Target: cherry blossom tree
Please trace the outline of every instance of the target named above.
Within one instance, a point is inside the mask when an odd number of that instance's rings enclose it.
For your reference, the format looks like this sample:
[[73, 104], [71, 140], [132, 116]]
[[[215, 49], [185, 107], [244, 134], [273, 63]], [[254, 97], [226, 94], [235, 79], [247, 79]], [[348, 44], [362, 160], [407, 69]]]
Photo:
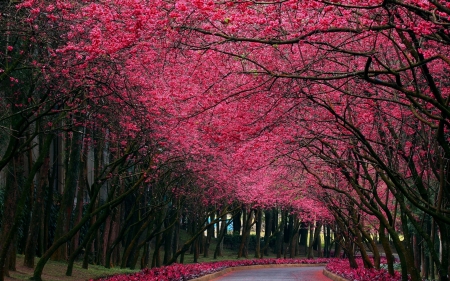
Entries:
[[[449, 204], [447, 159], [450, 155], [448, 139], [448, 18], [450, 10], [447, 1], [357, 1], [211, 1], [121, 1], [110, 0], [71, 4], [61, 1], [56, 7], [49, 5], [34, 9], [41, 1], [25, 1], [18, 6], [29, 12], [31, 31], [39, 15], [47, 15], [48, 20], [59, 26], [62, 41], [49, 50], [52, 69], [46, 80], [63, 82], [58, 89], [62, 94], [61, 107], [70, 112], [71, 130], [92, 127], [89, 114], [107, 128], [102, 134], [113, 158], [122, 159], [121, 150], [132, 149], [135, 158], [142, 147], [153, 146], [152, 155], [162, 162], [172, 156], [181, 157], [196, 182], [186, 191], [176, 190], [182, 196], [192, 196], [191, 192], [202, 194], [201, 201], [209, 207], [237, 202], [249, 210], [247, 223], [251, 225], [252, 212], [258, 209], [280, 208], [286, 215], [288, 210], [307, 223], [331, 220], [332, 216], [346, 218], [335, 222], [348, 229], [362, 251], [362, 240], [369, 241], [367, 219], [373, 229], [377, 229], [386, 253], [390, 251], [385, 238], [386, 230], [393, 240], [402, 264], [402, 279], [420, 280], [416, 265], [413, 240], [419, 236], [426, 242], [432, 264], [436, 266], [440, 280], [448, 280], [449, 254]], [[199, 232], [205, 227], [206, 209], [197, 210]], [[9, 164], [17, 148], [5, 154], [4, 166]], [[437, 250], [434, 246], [438, 239], [443, 246]], [[72, 192], [75, 187], [66, 184], [67, 192]], [[15, 47], [8, 45], [5, 49], [12, 53]], [[365, 266], [372, 267], [371, 262], [365, 258]], [[115, 128], [107, 126], [108, 121], [114, 122]], [[391, 275], [393, 261], [388, 259]], [[182, 255], [186, 247], [175, 254]]]

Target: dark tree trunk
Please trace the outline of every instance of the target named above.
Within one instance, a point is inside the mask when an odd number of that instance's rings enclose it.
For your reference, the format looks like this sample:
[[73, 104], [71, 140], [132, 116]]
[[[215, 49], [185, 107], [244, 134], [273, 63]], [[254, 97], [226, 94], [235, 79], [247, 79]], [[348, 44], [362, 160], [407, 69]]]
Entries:
[[314, 258], [313, 248], [314, 240], [314, 223], [310, 223], [309, 236], [309, 240], [308, 251], [307, 258], [310, 259]]
[[[214, 235], [214, 226], [212, 223], [207, 229], [207, 235], [205, 239], [204, 248], [204, 257], [209, 257], [209, 250], [212, 239]], [[214, 214], [215, 213], [211, 212], [210, 219], [211, 222], [214, 221]]]
[[[69, 225], [72, 213], [75, 194], [75, 190], [77, 189], [81, 160], [81, 150], [82, 146], [81, 144], [82, 136], [80, 132], [81, 128], [78, 127], [73, 133], [70, 145], [70, 150], [67, 169], [66, 172], [66, 178], [64, 186], [64, 190], [58, 214], [54, 240], [57, 240], [69, 231]], [[51, 258], [56, 261], [66, 260], [68, 256], [67, 246], [65, 242], [54, 253]]]
[[255, 214], [256, 224], [256, 245], [254, 258], [259, 258], [261, 254], [261, 247], [260, 245], [261, 241], [261, 237], [262, 219], [262, 210], [260, 209], [258, 209], [256, 215]]
[[277, 257], [277, 258], [281, 258], [282, 254], [282, 250], [284, 234], [285, 217], [283, 213], [281, 217], [281, 223], [280, 221], [278, 225], [278, 211], [276, 211], [275, 214], [275, 222], [277, 223], [278, 229], [277, 234], [276, 232], [275, 250]]
[[161, 256], [160, 250], [162, 242], [162, 234], [160, 233], [156, 235], [156, 237], [155, 248], [152, 261], [152, 266], [150, 267], [159, 267], [162, 265]]
[[[265, 228], [264, 243], [265, 243], [263, 252], [261, 254], [261, 258], [265, 255], [267, 256], [269, 253], [269, 247], [268, 247], [270, 240], [269, 242], [272, 233], [273, 217], [273, 212], [270, 208], [270, 210], [265, 210]], [[266, 246], [267, 244], [267, 248]]]
[[388, 267], [388, 271], [390, 275], [394, 275], [395, 274], [394, 267], [394, 256], [387, 237], [386, 236], [385, 229], [384, 225], [380, 224], [379, 231], [379, 238], [384, 250], [387, 262]]
[[243, 214], [245, 219], [244, 220], [245, 224], [244, 224], [242, 237], [240, 247], [239, 246], [238, 258], [243, 257], [243, 256], [247, 258], [248, 258], [248, 241], [250, 233], [251, 228], [253, 224], [253, 215], [254, 211], [252, 208], [248, 214], [245, 213]]
[[19, 192], [19, 188], [18, 174], [20, 174], [19, 167], [23, 167], [23, 155], [16, 155], [8, 166], [8, 171], [6, 175], [6, 184], [4, 192], [4, 202], [2, 222], [0, 236], [0, 280], [3, 281], [5, 276], [9, 278], [9, 265], [10, 263], [9, 256], [13, 246], [13, 242], [15, 234], [14, 225], [18, 215], [16, 209], [18, 204]]
[[[88, 184], [87, 180], [88, 174], [87, 168], [88, 156], [87, 158], [88, 153], [86, 145], [83, 150], [82, 157], [82, 166], [81, 173], [79, 173], [78, 184], [77, 197], [77, 201], [75, 211], [75, 218], [74, 225], [78, 224], [81, 220], [83, 213], [84, 193]], [[77, 232], [73, 238], [71, 243], [71, 247], [72, 251], [76, 249], [79, 245], [80, 236], [80, 232]]]
[[298, 219], [295, 217], [292, 233], [292, 236], [290, 240], [290, 244], [289, 249], [290, 247], [290, 252], [289, 254], [290, 258], [294, 258], [295, 257], [298, 243], [299, 227], [300, 224]]
[[239, 210], [233, 217], [233, 234], [235, 235], [239, 235], [241, 230], [241, 222], [242, 210]]
[[10, 271], [16, 271], [17, 251], [17, 235], [13, 240], [10, 249], [7, 259], [8, 259], [7, 264], [8, 262], [8, 267]]
[[174, 228], [173, 224], [172, 227], [171, 225], [164, 233], [164, 253], [163, 264], [166, 264], [171, 260], [173, 252], [172, 245], [173, 247]]
[[325, 227], [326, 231], [324, 242], [325, 242], [324, 251], [325, 257], [328, 258], [330, 257], [331, 238], [331, 236], [330, 225], [329, 227], [328, 223]]
[[308, 224], [304, 222], [301, 222], [300, 224], [299, 237], [300, 235], [299, 243], [300, 247], [300, 251], [303, 250], [304, 250], [305, 255], [307, 255], [308, 230]]
[[194, 258], [193, 262], [196, 263], [198, 263], [198, 259], [200, 254], [200, 242], [203, 236], [203, 234], [199, 236], [195, 239], [195, 241], [193, 245], [193, 250]]
[[127, 227], [126, 221], [122, 228], [120, 228], [120, 222], [117, 220], [120, 220], [120, 210], [118, 210], [118, 211], [114, 213], [111, 219], [111, 225], [112, 223], [110, 235], [108, 237], [108, 246], [106, 250], [105, 259], [105, 267], [108, 268], [112, 268], [110, 267], [117, 263], [111, 259], [113, 253], [116, 248], [116, 247], [124, 237]]
[[148, 267], [149, 260], [150, 246], [150, 242], [146, 242], [144, 246], [143, 254], [142, 255], [141, 259], [140, 268], [141, 270]]
[[218, 256], [222, 256], [222, 250], [223, 240], [227, 232], [227, 228], [231, 221], [229, 222], [226, 221], [226, 214], [220, 219], [222, 220], [221, 224], [220, 233], [217, 239], [216, 249], [215, 250], [214, 255], [214, 259], [217, 259]]
[[421, 253], [420, 246], [418, 242], [419, 238], [420, 239], [417, 234], [414, 234], [412, 238], [413, 240], [414, 259], [415, 263], [415, 267], [419, 269], [421, 268]]
[[[28, 234], [25, 250], [24, 262], [24, 266], [31, 268], [34, 268], [34, 261], [36, 254], [36, 249], [39, 235], [35, 234], [41, 232], [40, 228], [42, 220], [44, 208], [44, 194], [45, 189], [48, 185], [48, 176], [50, 161], [49, 156], [46, 156], [44, 160], [41, 168], [39, 174], [39, 180], [37, 184], [35, 201], [32, 208], [32, 215], [30, 224]], [[46, 144], [41, 141], [41, 146]]]

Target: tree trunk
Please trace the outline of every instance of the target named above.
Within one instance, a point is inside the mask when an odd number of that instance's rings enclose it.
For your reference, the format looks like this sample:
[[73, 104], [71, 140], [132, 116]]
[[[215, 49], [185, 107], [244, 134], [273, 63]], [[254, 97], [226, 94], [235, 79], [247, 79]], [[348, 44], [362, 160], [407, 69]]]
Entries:
[[238, 258], [243, 257], [243, 256], [247, 258], [248, 258], [248, 241], [250, 233], [251, 228], [253, 224], [253, 214], [254, 210], [252, 208], [248, 214], [248, 215], [244, 213], [245, 223], [243, 228], [243, 232], [240, 247], [239, 246]]
[[[70, 150], [68, 162], [67, 175], [64, 186], [64, 189], [58, 214], [54, 240], [57, 240], [69, 231], [69, 225], [72, 214], [75, 195], [75, 191], [78, 186], [78, 180], [81, 163], [82, 134], [78, 132], [82, 129], [78, 127], [73, 134], [70, 145]], [[52, 260], [59, 261], [67, 259], [68, 251], [66, 243], [65, 243], [51, 256]]]
[[[31, 221], [29, 228], [27, 240], [25, 250], [24, 262], [24, 266], [31, 268], [34, 268], [34, 261], [36, 254], [36, 248], [38, 240], [39, 235], [35, 233], [39, 233], [42, 220], [44, 205], [44, 195], [45, 187], [48, 186], [48, 176], [50, 161], [49, 156], [46, 156], [44, 160], [41, 168], [39, 174], [39, 180], [37, 184], [36, 197], [35, 201], [32, 208]], [[46, 144], [41, 141], [41, 146]]]
[[193, 250], [194, 258], [193, 262], [196, 263], [198, 263], [198, 259], [200, 254], [200, 244], [202, 237], [203, 239], [203, 234], [200, 234], [195, 240], [193, 246]]
[[155, 247], [153, 256], [152, 263], [151, 267], [160, 267], [162, 264], [161, 259], [161, 255], [160, 250], [162, 242], [162, 235], [160, 232], [156, 237]]
[[305, 255], [307, 255], [307, 251], [308, 233], [308, 224], [304, 222], [301, 222], [300, 224], [300, 228], [299, 232], [300, 240], [299, 238], [300, 252], [303, 248]]
[[233, 233], [239, 235], [242, 227], [241, 222], [242, 210], [239, 210], [233, 217]]
[[328, 223], [325, 227], [326, 231], [325, 240], [324, 238], [325, 242], [324, 253], [326, 258], [328, 258], [330, 257], [331, 241], [331, 233], [329, 224]]
[[254, 257], [256, 258], [259, 258], [261, 254], [260, 247], [262, 220], [262, 211], [259, 207], [255, 216], [256, 222], [256, 244], [255, 253]]
[[[265, 210], [265, 225], [264, 246], [264, 250], [261, 254], [261, 259], [263, 256], [264, 255], [269, 255], [269, 249], [268, 245], [270, 241], [269, 242], [272, 233], [273, 217], [273, 210], [271, 209], [267, 210]], [[267, 244], [267, 248], [266, 246]]]
[[294, 221], [292, 238], [290, 240], [290, 247], [289, 245], [290, 251], [290, 255], [289, 253], [290, 258], [294, 258], [295, 257], [297, 248], [298, 242], [299, 229], [300, 223], [297, 217], [295, 217], [295, 221]]
[[[165, 231], [164, 232], [164, 251], [163, 264], [166, 264], [171, 260], [173, 252], [172, 246], [173, 246], [174, 229], [174, 225], [170, 222], [166, 222], [166, 226], [164, 226], [169, 228]], [[168, 225], [171, 224], [170, 226]]]
[[222, 251], [221, 251], [223, 243], [223, 240], [227, 231], [227, 229], [228, 225], [233, 221], [226, 221], [226, 216], [227, 216], [226, 214], [222, 216], [221, 220], [222, 220], [220, 225], [221, 225], [219, 236], [218, 235], [216, 247], [214, 254], [214, 259], [217, 259], [218, 256], [222, 256]]
[[[87, 188], [88, 183], [87, 179], [88, 175], [87, 166], [88, 159], [87, 154], [88, 156], [87, 146], [83, 147], [82, 160], [82, 170], [79, 174], [78, 182], [77, 199], [75, 211], [75, 218], [74, 225], [78, 224], [81, 219], [83, 215], [84, 197], [84, 193]], [[79, 245], [80, 236], [80, 232], [77, 232], [73, 238], [71, 244], [71, 250], [74, 251]]]
[[310, 223], [309, 236], [309, 240], [308, 251], [307, 258], [310, 259], [314, 258], [313, 248], [314, 240], [314, 232], [315, 234], [314, 228], [314, 224], [316, 223], [312, 222], [314, 223]]
[[385, 233], [385, 228], [383, 224], [380, 224], [379, 229], [379, 238], [384, 250], [387, 262], [388, 267], [388, 271], [390, 275], [394, 275], [395, 273], [393, 263], [394, 265], [394, 258], [393, 253], [388, 240]]
[[[212, 223], [207, 229], [207, 234], [204, 245], [204, 257], [209, 257], [209, 250], [212, 238], [213, 238], [214, 234], [214, 226]], [[211, 212], [210, 219], [211, 222], [214, 221], [214, 214], [215, 213]]]
[[[275, 253], [276, 251], [277, 258], [281, 258], [282, 254], [282, 250], [284, 234], [285, 216], [282, 214], [280, 223], [279, 224], [277, 223], [279, 229], [276, 234], [275, 249]], [[278, 211], [276, 211], [275, 214], [275, 222], [277, 222], [278, 222]]]
[[23, 155], [16, 155], [8, 166], [8, 170], [6, 176], [6, 184], [4, 192], [4, 202], [2, 222], [0, 236], [0, 280], [3, 281], [5, 276], [9, 277], [9, 256], [11, 249], [12, 251], [14, 237], [16, 232], [14, 229], [15, 219], [18, 215], [16, 209], [18, 204], [19, 190], [19, 184], [17, 176], [18, 174], [18, 167], [23, 167], [21, 159]]
[[180, 232], [181, 224], [181, 207], [180, 209], [176, 211], [178, 212], [176, 222], [174, 228], [174, 236], [172, 240], [172, 256], [175, 255], [179, 247]]

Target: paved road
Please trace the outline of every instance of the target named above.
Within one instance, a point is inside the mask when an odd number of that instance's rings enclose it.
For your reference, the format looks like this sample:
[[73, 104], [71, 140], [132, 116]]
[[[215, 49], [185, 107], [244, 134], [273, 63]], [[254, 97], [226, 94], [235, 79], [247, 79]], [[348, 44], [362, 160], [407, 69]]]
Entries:
[[292, 267], [272, 268], [254, 269], [234, 271], [227, 274], [212, 280], [217, 281], [248, 281], [252, 280], [254, 281], [258, 280], [275, 281], [279, 280], [288, 281], [330, 281], [330, 279], [326, 277], [322, 274], [324, 267], [322, 266], [312, 267]]

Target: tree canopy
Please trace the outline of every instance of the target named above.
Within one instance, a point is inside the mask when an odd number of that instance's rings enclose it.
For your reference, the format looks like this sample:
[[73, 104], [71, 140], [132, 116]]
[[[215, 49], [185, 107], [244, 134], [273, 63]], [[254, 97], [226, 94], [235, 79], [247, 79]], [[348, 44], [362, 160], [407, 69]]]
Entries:
[[[367, 1], [350, 0], [184, 1], [107, 0], [99, 1], [58, 1], [29, 0], [5, 5], [0, 20], [5, 36], [1, 39], [0, 70], [2, 142], [0, 169], [18, 172], [9, 166], [22, 161], [17, 155], [51, 146], [44, 136], [58, 136], [80, 149], [68, 149], [67, 166], [74, 174], [66, 173], [63, 200], [73, 206], [77, 179], [86, 179], [90, 210], [79, 222], [79, 229], [95, 214], [106, 214], [107, 206], [118, 206], [132, 190], [145, 189], [146, 183], [161, 187], [158, 191], [163, 202], [169, 194], [175, 199], [193, 200], [210, 207], [229, 206], [237, 202], [251, 208], [281, 208], [299, 216], [303, 222], [331, 222], [342, 225], [361, 249], [374, 232], [382, 239], [389, 235], [400, 258], [403, 279], [420, 279], [413, 239], [420, 239], [427, 248], [429, 259], [436, 267], [440, 280], [448, 280], [450, 244], [450, 175], [448, 166], [450, 117], [449, 49], [450, 1], [401, 0]], [[90, 152], [96, 160], [90, 177], [73, 161]], [[38, 174], [49, 151], [42, 150], [29, 163], [29, 170]], [[2, 225], [2, 238], [13, 237], [19, 220]], [[9, 198], [20, 211], [27, 198], [21, 191]], [[11, 190], [33, 183], [34, 175], [28, 171], [25, 182], [16, 186], [6, 180]], [[0, 262], [4, 262], [7, 250], [4, 245], [0, 253]], [[98, 196], [105, 184], [109, 191]]]

